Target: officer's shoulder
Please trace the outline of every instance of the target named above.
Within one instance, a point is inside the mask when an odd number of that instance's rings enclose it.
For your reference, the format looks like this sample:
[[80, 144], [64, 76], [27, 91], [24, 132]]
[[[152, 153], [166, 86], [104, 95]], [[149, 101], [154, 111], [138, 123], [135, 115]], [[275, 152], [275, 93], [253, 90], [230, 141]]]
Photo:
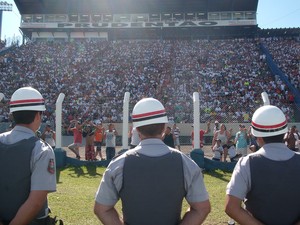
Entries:
[[52, 148], [48, 143], [43, 140], [44, 139], [38, 138], [36, 136], [36, 145], [40, 146], [43, 151], [50, 150], [52, 150]]

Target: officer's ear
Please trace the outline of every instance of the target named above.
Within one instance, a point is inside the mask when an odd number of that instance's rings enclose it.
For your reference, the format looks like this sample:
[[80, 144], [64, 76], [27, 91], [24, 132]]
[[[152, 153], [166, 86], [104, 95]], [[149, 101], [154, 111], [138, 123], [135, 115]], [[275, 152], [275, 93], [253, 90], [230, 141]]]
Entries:
[[41, 111], [39, 111], [36, 113], [36, 117], [37, 115], [40, 119], [41, 120], [42, 120], [43, 114], [43, 112]]
[[259, 146], [262, 147], [265, 143], [263, 138], [261, 137], [256, 137], [256, 141]]

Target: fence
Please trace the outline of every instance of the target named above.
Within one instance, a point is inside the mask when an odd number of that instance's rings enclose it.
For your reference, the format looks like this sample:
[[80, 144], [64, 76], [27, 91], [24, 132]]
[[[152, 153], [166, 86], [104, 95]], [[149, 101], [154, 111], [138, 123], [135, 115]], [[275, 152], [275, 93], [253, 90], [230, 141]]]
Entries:
[[[184, 124], [177, 124], [180, 130], [180, 141], [181, 145], [191, 145], [191, 140], [192, 124], [188, 123]], [[119, 136], [117, 136], [116, 141], [117, 146], [122, 146], [122, 123], [116, 123], [115, 125], [116, 129], [119, 133]], [[232, 137], [234, 138], [235, 134], [239, 129], [239, 123], [225, 123], [225, 125], [228, 129], [232, 129]], [[68, 135], [64, 134], [62, 140], [62, 147], [65, 147], [74, 141], [73, 140], [72, 134], [68, 134]], [[212, 128], [210, 132], [204, 136], [204, 140], [205, 144], [210, 145], [212, 141], [213, 135], [213, 129], [212, 124], [210, 128]], [[0, 123], [0, 131], [1, 133], [7, 131], [9, 128], [10, 123]], [[289, 123], [289, 127], [296, 125], [296, 126], [300, 132], [300, 123]], [[202, 129], [206, 129], [206, 124], [201, 123], [200, 128]], [[250, 127], [250, 123], [243, 123], [246, 127]], [[40, 131], [44, 130], [45, 124], [42, 124]], [[104, 124], [104, 127], [107, 127], [107, 124]]]

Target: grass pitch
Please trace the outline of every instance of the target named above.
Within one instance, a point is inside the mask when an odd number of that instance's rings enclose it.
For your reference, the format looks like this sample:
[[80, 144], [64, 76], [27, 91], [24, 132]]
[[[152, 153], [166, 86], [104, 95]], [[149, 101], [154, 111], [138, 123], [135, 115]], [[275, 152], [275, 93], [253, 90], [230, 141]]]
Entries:
[[[85, 167], [67, 167], [57, 171], [58, 179], [57, 188], [57, 192], [49, 194], [49, 202], [52, 212], [52, 216], [56, 216], [60, 219], [63, 219], [65, 225], [89, 225], [102, 224], [93, 213], [94, 197], [105, 169], [100, 167], [90, 166]], [[224, 211], [225, 193], [226, 186], [229, 181], [231, 174], [220, 171], [216, 171], [214, 172], [208, 172], [204, 173], [204, 178], [206, 187], [209, 193], [212, 210], [203, 224], [209, 225], [222, 224], [227, 224], [228, 218]], [[184, 213], [188, 207], [188, 204], [184, 201], [182, 213]], [[116, 207], [119, 212], [121, 212], [121, 205], [119, 201]]]

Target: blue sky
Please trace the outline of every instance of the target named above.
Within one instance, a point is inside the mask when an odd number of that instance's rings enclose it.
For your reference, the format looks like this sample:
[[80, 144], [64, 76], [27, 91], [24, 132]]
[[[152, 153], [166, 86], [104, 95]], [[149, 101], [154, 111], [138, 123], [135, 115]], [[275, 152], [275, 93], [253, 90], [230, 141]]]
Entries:
[[[285, 28], [300, 27], [300, 0], [259, 0], [257, 14], [257, 23], [260, 28]], [[7, 38], [11, 38], [16, 37], [21, 35], [18, 28], [20, 24], [20, 16], [17, 8], [14, 4], [13, 8], [13, 12], [3, 12], [2, 25], [2, 32], [1, 39]], [[9, 3], [15, 4], [13, 0], [5, 0]]]

